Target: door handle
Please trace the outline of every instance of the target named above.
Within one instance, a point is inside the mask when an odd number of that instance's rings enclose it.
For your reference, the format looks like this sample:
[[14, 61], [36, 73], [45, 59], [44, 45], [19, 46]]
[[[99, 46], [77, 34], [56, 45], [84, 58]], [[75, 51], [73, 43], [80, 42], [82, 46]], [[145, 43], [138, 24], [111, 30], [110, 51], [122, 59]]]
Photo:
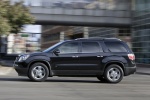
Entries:
[[77, 56], [72, 56], [72, 58], [75, 58]]
[[98, 58], [102, 57], [104, 57], [99, 55], [97, 56]]
[[80, 56], [72, 56], [72, 58], [78, 58]]

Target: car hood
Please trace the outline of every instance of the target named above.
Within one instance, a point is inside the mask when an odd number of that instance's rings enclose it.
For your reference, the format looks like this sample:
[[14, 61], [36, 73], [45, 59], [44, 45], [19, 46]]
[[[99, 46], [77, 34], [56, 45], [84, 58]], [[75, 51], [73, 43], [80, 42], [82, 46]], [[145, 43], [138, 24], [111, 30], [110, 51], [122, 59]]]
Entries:
[[49, 54], [48, 53], [40, 52], [37, 52], [33, 53], [28, 53], [19, 55], [19, 56], [26, 55], [30, 55], [30, 57], [33, 56], [48, 56]]
[[52, 54], [50, 53], [41, 52], [37, 52], [35, 53], [31, 53], [30, 56], [50, 56]]

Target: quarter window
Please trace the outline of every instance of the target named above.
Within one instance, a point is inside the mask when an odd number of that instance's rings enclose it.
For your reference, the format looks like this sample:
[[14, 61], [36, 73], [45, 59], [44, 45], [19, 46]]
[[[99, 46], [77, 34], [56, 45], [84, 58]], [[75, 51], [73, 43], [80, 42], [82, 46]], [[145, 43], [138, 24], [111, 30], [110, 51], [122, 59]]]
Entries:
[[78, 53], [78, 43], [76, 42], [71, 42], [73, 43], [67, 43], [62, 45], [57, 49], [61, 52], [59, 53]]
[[127, 51], [123, 44], [118, 42], [105, 42], [106, 45], [108, 49], [112, 52], [127, 52]]
[[85, 53], [91, 53], [102, 52], [102, 48], [100, 46], [98, 42], [82, 42], [82, 52]]

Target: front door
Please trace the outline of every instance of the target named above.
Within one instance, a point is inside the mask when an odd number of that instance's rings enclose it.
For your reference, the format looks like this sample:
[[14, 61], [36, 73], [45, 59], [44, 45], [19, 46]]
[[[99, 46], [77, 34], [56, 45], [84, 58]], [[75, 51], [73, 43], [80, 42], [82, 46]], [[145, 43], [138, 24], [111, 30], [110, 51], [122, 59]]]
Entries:
[[67, 42], [63, 44], [57, 48], [55, 49], [60, 52], [56, 54], [54, 53], [53, 52], [53, 57], [51, 57], [51, 63], [52, 69], [54, 73], [54, 75], [75, 75], [78, 68], [79, 59], [78, 55], [79, 51], [79, 43], [77, 42]]

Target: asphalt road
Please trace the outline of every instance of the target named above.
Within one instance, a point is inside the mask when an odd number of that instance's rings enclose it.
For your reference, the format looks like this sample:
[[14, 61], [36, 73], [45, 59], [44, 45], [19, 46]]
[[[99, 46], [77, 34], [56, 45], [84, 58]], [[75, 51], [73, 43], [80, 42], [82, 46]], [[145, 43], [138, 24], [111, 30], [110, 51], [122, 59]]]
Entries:
[[[54, 77], [50, 78], [45, 82], [31, 82], [28, 78], [22, 77], [17, 76], [17, 75], [13, 69], [9, 70], [6, 74], [0, 75], [0, 100], [150, 100], [150, 76], [148, 75], [139, 75], [137, 74], [129, 76], [124, 78], [122, 82], [118, 84], [113, 84], [103, 83], [99, 81], [95, 78], [87, 78], [81, 77], [83, 78], [71, 77]], [[9, 69], [4, 69], [7, 70]]]

